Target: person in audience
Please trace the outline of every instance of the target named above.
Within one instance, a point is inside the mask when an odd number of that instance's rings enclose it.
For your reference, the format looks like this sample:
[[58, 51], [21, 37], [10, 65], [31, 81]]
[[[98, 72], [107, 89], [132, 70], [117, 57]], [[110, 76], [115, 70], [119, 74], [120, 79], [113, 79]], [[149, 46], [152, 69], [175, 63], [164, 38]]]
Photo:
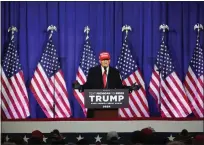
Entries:
[[119, 145], [120, 144], [119, 141], [119, 136], [117, 132], [115, 131], [110, 131], [112, 132], [108, 132], [107, 135], [107, 144], [110, 145]]
[[183, 129], [179, 135], [175, 137], [177, 138], [174, 139], [174, 141], [178, 141], [182, 142], [186, 144], [192, 144], [192, 142], [191, 137], [186, 129]]
[[24, 137], [22, 137], [18, 135], [14, 135], [16, 136], [12, 136], [9, 141], [10, 142], [15, 143], [17, 145], [25, 145], [26, 143], [23, 138]]
[[193, 144], [194, 145], [204, 145], [204, 134], [202, 135], [196, 135], [194, 139], [193, 137], [193, 142], [192, 140]]
[[28, 145], [39, 145], [46, 144], [43, 140], [43, 139], [44, 136], [42, 132], [38, 130], [34, 130], [31, 134], [31, 136], [29, 140], [28, 141]]
[[62, 135], [60, 134], [59, 130], [56, 129], [54, 130], [50, 133], [50, 137], [51, 143], [53, 145], [64, 145], [65, 143], [65, 142]]
[[133, 145], [143, 145], [145, 141], [145, 136], [144, 132], [138, 130], [133, 132], [132, 133], [130, 137], [130, 144]]

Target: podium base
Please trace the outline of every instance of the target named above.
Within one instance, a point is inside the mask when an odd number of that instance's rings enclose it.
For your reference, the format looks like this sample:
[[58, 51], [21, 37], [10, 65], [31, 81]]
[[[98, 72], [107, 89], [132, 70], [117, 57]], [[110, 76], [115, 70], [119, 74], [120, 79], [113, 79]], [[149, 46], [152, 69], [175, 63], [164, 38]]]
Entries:
[[98, 119], [114, 119], [119, 117], [118, 113], [118, 109], [95, 109], [97, 110], [93, 110], [93, 118]]

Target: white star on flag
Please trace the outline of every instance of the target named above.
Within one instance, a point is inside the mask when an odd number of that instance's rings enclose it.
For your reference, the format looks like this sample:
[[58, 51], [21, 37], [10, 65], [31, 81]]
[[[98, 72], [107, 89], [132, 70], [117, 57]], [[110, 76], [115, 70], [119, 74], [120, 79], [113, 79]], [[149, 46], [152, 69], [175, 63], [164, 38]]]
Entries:
[[76, 137], [79, 142], [81, 140], [85, 138], [80, 135], [77, 137]]
[[96, 138], [95, 136], [96, 142], [101, 142], [102, 136], [101, 138], [98, 134]]
[[47, 138], [44, 136], [43, 137], [43, 141], [46, 143]]
[[6, 141], [10, 140], [9, 139], [8, 134], [6, 137]]
[[25, 143], [26, 141], [27, 143], [29, 138], [26, 137], [26, 134], [23, 139], [24, 139]]
[[174, 141], [175, 136], [174, 138], [172, 135], [172, 133], [169, 138], [168, 136], [169, 141]]

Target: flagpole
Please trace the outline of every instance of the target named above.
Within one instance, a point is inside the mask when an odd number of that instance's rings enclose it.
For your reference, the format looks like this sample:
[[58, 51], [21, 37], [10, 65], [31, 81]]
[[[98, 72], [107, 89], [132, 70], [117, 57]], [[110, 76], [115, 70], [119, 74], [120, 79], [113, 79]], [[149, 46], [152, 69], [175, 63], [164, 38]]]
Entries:
[[[55, 87], [55, 76], [53, 76], [54, 78], [53, 82], [54, 81], [53, 97], [53, 117], [54, 119], [56, 115], [55, 106], [56, 108], [56, 103], [55, 92], [56, 94], [55, 90], [56, 92]], [[48, 25], [47, 31], [50, 31], [49, 40], [52, 39], [52, 38], [54, 31], [58, 31], [57, 30], [56, 26], [52, 25], [50, 25], [49, 27]]]
[[[159, 82], [159, 99], [158, 97], [159, 101], [158, 99], [159, 105], [158, 106], [159, 108], [160, 114], [162, 109], [161, 108], [161, 78], [162, 80], [161, 71], [163, 71], [159, 68], [156, 68], [159, 70], [157, 70], [159, 73], [159, 79], [160, 77]], [[162, 45], [165, 45], [164, 40], [165, 42], [165, 33], [168, 29], [169, 31], [169, 29], [168, 25], [164, 24], [162, 24], [161, 26], [160, 24], [159, 30], [162, 30]]]
[[[196, 46], [198, 42], [198, 46], [200, 43], [200, 31], [204, 30], [203, 29], [203, 28], [202, 24], [197, 23], [197, 24], [194, 25], [194, 30], [198, 29], [197, 30], [197, 40], [195, 41], [199, 41], [196, 43]], [[204, 88], [203, 90], [203, 94], [201, 95], [204, 95]], [[204, 75], [203, 77], [203, 83], [204, 81]], [[204, 112], [201, 113], [204, 114]], [[204, 57], [204, 56], [203, 55], [203, 57]], [[204, 61], [204, 58], [203, 59]]]

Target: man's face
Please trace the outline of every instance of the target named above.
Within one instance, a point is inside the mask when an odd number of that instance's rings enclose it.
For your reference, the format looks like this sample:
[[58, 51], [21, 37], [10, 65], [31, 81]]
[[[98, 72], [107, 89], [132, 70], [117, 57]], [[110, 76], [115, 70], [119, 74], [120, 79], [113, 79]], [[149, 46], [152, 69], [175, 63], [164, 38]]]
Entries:
[[110, 60], [100, 60], [100, 63], [102, 67], [108, 67], [110, 64]]

